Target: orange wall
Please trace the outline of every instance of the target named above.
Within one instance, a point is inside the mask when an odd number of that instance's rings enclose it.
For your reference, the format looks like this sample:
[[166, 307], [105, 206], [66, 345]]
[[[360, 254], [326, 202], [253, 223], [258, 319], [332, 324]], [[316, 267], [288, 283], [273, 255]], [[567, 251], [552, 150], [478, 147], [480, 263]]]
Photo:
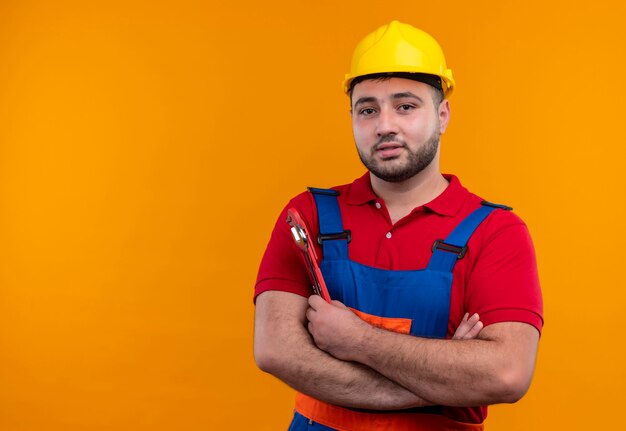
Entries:
[[574, 7], [571, 2], [400, 2], [393, 8], [376, 1], [258, 2], [2, 0], [0, 8], [0, 430], [116, 430], [285, 429], [291, 411], [292, 391], [256, 369], [252, 357], [253, 286], [258, 263], [274, 220], [287, 198], [309, 185], [328, 186], [348, 181], [362, 172], [351, 139], [347, 101], [339, 88], [354, 46], [366, 33], [396, 17], [431, 32], [442, 44], [459, 86], [452, 99], [453, 121], [443, 141], [443, 170], [457, 173], [466, 185], [490, 200], [511, 204], [527, 222], [535, 238], [545, 298], [546, 322], [535, 380], [529, 394], [517, 405], [492, 408], [490, 430], [610, 429], [623, 406], [626, 377], [622, 329], [626, 287], [619, 268], [624, 266], [624, 147], [625, 3], [601, 0]]

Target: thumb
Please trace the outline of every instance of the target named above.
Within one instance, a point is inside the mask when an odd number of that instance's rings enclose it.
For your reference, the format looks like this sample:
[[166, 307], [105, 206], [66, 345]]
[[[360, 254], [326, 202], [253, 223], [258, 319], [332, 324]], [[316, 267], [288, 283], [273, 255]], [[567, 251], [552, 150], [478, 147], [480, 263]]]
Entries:
[[332, 300], [331, 303], [333, 305], [337, 307], [346, 309], [347, 307], [340, 301], [336, 300]]

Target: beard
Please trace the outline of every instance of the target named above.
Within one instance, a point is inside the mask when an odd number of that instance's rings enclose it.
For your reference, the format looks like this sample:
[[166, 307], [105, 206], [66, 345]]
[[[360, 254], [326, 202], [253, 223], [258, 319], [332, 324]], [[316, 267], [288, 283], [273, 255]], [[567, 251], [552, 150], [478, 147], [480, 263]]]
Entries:
[[[364, 154], [358, 151], [359, 156], [361, 161], [370, 172], [377, 177], [385, 181], [395, 183], [404, 181], [422, 172], [434, 159], [437, 153], [440, 139], [440, 135], [439, 131], [435, 131], [422, 147], [415, 151], [411, 151], [405, 142], [397, 139], [392, 135], [383, 136], [372, 149], [369, 155]], [[406, 162], [389, 166], [385, 166], [386, 162], [397, 159], [399, 157], [387, 159], [381, 163], [375, 156], [376, 150], [381, 143], [393, 141], [401, 144], [403, 148], [407, 150], [408, 156]]]

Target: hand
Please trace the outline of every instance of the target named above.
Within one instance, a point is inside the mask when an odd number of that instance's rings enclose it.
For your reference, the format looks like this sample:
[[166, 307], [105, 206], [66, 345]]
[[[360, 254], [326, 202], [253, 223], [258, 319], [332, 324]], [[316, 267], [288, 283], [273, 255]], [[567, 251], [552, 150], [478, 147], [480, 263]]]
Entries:
[[354, 347], [355, 343], [366, 330], [372, 327], [361, 319], [341, 302], [334, 300], [329, 304], [318, 295], [312, 295], [309, 299], [309, 307], [306, 313], [308, 321], [308, 329], [316, 345], [321, 349], [338, 359], [349, 361], [356, 360], [355, 351]]
[[[308, 321], [308, 329], [317, 347], [339, 359], [350, 361], [357, 360], [358, 355], [355, 347], [360, 337], [364, 335], [367, 330], [373, 327], [362, 320], [341, 302], [334, 300], [329, 304], [316, 294], [308, 298], [309, 307], [306, 313]], [[483, 328], [483, 324], [479, 319], [479, 315], [474, 313], [471, 317], [466, 313], [451, 339], [475, 339]]]
[[483, 323], [479, 320], [479, 316], [476, 312], [469, 318], [469, 313], [465, 313], [464, 317], [453, 335], [452, 339], [461, 339], [466, 340], [475, 338], [479, 334], [483, 327]]

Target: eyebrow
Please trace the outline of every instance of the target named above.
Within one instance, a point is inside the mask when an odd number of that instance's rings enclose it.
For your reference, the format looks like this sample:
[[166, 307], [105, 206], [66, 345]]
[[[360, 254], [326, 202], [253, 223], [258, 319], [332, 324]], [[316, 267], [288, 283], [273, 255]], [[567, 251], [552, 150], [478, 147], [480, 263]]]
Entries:
[[417, 100], [423, 103], [424, 102], [422, 98], [410, 92], [403, 92], [399, 93], [395, 93], [392, 95], [392, 99], [412, 98]]
[[375, 102], [378, 100], [374, 97], [369, 96], [367, 97], [362, 97], [357, 100], [354, 105], [355, 109], [358, 105], [362, 104], [374, 102]]
[[[424, 103], [423, 99], [411, 92], [401, 92], [399, 93], [395, 93], [391, 95], [392, 100], [399, 99], [410, 98], [415, 99], [422, 103]], [[367, 97], [362, 97], [357, 100], [354, 105], [355, 108], [362, 104], [374, 102], [378, 100], [374, 97], [370, 96], [365, 96]]]

